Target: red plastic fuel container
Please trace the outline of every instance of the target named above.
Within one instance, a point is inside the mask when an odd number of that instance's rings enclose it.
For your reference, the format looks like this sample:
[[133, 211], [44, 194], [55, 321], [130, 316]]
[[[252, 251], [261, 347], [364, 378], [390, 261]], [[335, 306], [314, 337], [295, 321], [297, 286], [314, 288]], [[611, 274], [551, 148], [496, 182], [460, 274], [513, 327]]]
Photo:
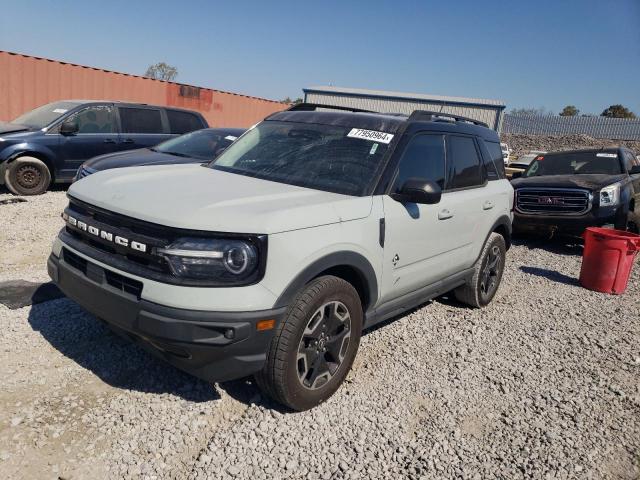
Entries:
[[636, 254], [640, 248], [640, 235], [618, 230], [594, 227], [588, 227], [584, 233], [584, 245], [583, 258], [580, 276], [580, 284], [588, 289], [600, 292], [615, 294], [623, 294], [626, 288]]

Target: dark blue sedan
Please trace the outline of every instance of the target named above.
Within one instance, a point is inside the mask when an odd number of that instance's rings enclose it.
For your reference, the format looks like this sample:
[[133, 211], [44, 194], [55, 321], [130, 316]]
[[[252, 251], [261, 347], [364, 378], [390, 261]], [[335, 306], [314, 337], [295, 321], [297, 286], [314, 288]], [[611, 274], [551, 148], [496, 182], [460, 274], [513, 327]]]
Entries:
[[136, 166], [171, 164], [202, 163], [211, 161], [239, 137], [246, 130], [235, 128], [209, 128], [196, 131], [168, 140], [153, 147], [101, 155], [84, 162], [78, 171], [74, 181], [78, 180], [96, 172], [109, 169]]

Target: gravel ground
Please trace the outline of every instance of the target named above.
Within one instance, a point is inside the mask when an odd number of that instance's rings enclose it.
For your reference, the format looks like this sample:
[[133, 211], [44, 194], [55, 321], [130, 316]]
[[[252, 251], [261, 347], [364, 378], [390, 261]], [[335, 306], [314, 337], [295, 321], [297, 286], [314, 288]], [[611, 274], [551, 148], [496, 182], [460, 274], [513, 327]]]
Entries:
[[549, 135], [503, 134], [500, 139], [509, 145], [513, 152], [514, 156], [522, 155], [527, 153], [531, 150], [556, 151], [587, 148], [600, 148], [615, 145], [623, 145], [640, 154], [640, 141], [631, 141], [600, 139], [594, 138], [587, 135], [558, 135], [560, 136]]
[[[607, 296], [578, 287], [581, 247], [522, 239], [510, 250], [502, 285], [494, 302], [484, 310], [470, 310], [444, 297], [367, 333], [346, 384], [326, 403], [307, 413], [288, 413], [261, 397], [249, 380], [210, 385], [173, 369], [119, 338], [73, 302], [61, 299], [12, 311], [0, 304], [0, 478], [191, 478], [311, 478], [640, 478], [640, 269], [637, 264], [625, 296]], [[0, 279], [46, 280], [45, 262], [52, 239], [62, 224], [58, 215], [65, 203], [64, 191], [57, 191], [16, 204], [0, 205]], [[10, 197], [0, 191], [0, 201]]]

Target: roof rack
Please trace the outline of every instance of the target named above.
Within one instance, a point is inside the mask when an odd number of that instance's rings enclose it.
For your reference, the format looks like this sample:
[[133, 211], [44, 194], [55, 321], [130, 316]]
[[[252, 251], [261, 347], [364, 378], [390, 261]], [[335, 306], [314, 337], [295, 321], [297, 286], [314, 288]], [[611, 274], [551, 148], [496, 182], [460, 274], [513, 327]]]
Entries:
[[353, 112], [368, 113], [379, 113], [373, 111], [356, 108], [340, 106], [330, 105], [311, 103], [299, 103], [291, 106], [287, 111], [314, 111], [320, 109], [327, 109], [347, 111]]
[[[419, 110], [414, 110], [407, 120], [411, 121], [427, 121], [454, 122], [465, 122], [489, 128], [487, 123], [473, 119], [457, 115], [442, 112], [438, 112]], [[453, 120], [446, 120], [451, 119]]]
[[[481, 121], [462, 116], [446, 113], [421, 110], [416, 110], [408, 117], [408, 121], [412, 121], [459, 122], [465, 122], [489, 128], [487, 124]], [[368, 113], [393, 116], [406, 116], [406, 114], [398, 113], [385, 113], [351, 107], [311, 103], [298, 103], [290, 107], [287, 111], [315, 111], [319, 109], [327, 109], [354, 112], [355, 113]]]

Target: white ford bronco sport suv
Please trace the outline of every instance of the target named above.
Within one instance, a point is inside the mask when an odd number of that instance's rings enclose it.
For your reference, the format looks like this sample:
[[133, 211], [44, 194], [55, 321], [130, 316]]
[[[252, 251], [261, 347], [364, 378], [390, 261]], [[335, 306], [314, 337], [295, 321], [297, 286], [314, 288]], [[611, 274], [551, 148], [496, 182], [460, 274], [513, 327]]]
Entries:
[[309, 409], [333, 395], [351, 368], [363, 330], [452, 290], [459, 300], [476, 308], [489, 304], [499, 286], [510, 241], [513, 190], [502, 174], [498, 134], [477, 121], [419, 110], [410, 115], [383, 114], [309, 104], [302, 104], [272, 115], [245, 133], [219, 157], [206, 165], [174, 165], [115, 169], [96, 173], [74, 184], [69, 191], [69, 204], [62, 215], [66, 223], [55, 242], [47, 265], [50, 276], [66, 295], [153, 353], [184, 370], [209, 381], [224, 381], [253, 374], [265, 394], [295, 410]]

